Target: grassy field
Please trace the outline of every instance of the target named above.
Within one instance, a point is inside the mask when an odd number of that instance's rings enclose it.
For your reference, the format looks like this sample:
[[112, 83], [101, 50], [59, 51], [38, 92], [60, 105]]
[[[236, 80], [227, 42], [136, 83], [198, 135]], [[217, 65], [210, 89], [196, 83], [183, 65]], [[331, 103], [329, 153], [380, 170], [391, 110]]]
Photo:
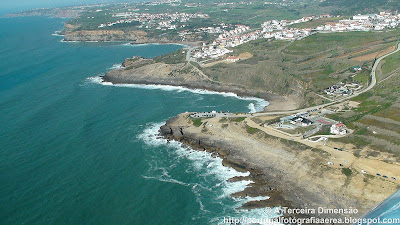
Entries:
[[399, 68], [400, 58], [400, 52], [398, 52], [384, 59], [384, 61], [381, 66], [383, 75], [386, 75], [390, 73]]
[[[345, 112], [337, 114], [330, 115], [330, 117], [343, 122], [350, 128], [355, 130], [354, 133], [345, 138], [338, 139], [339, 142], [355, 145], [354, 154], [361, 155], [368, 157], [380, 157], [381, 154], [386, 154], [385, 160], [389, 161], [395, 161], [400, 159], [400, 73], [398, 73], [379, 83], [371, 90], [363, 94], [352, 99], [353, 100], [361, 103], [359, 107], [349, 112]], [[400, 68], [400, 56], [397, 54], [390, 58], [391, 65], [390, 70], [396, 70], [396, 65]]]
[[364, 85], [367, 85], [370, 81], [371, 74], [370, 76], [371, 71], [369, 70], [364, 70], [360, 72], [355, 75], [354, 80]]
[[293, 54], [310, 54], [310, 55], [328, 51], [332, 53], [335, 51], [346, 50], [368, 44], [374, 42], [382, 40], [382, 34], [374, 32], [343, 32], [341, 33], [321, 33], [317, 34], [296, 42], [288, 48], [287, 47], [286, 52]]
[[[221, 63], [206, 68], [202, 68], [203, 72], [221, 82], [232, 83], [259, 89], [264, 92], [265, 90], [284, 95], [293, 94], [300, 96], [304, 99], [304, 105], [314, 105], [323, 103], [325, 100], [312, 93], [322, 93], [322, 91], [332, 85], [341, 81], [356, 81], [365, 84], [369, 81], [369, 68], [372, 64], [374, 57], [367, 57], [362, 61], [353, 59], [354, 56], [361, 57], [365, 55], [376, 54], [391, 45], [395, 44], [399, 31], [392, 31], [383, 33], [371, 32], [353, 32], [316, 34], [292, 43], [287, 41], [281, 41], [261, 39], [244, 44], [233, 49], [233, 55], [237, 55], [244, 52], [249, 52], [254, 55], [252, 58], [229, 64]], [[364, 70], [356, 74], [351, 68], [354, 66], [363, 66]]]

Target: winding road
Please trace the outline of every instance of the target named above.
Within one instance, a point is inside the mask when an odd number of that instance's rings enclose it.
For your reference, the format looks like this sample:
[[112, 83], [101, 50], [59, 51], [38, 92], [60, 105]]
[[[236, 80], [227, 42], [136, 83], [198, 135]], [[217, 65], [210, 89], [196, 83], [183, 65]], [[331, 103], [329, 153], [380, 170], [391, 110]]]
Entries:
[[396, 50], [380, 57], [376, 60], [372, 68], [371, 75], [371, 81], [370, 85], [366, 88], [359, 92], [355, 92], [354, 94], [329, 103], [323, 104], [316, 106], [300, 109], [294, 110], [282, 111], [264, 112], [254, 113], [250, 116], [264, 116], [269, 115], [288, 114], [297, 113], [325, 107], [331, 105], [342, 102], [344, 101], [355, 97], [370, 90], [375, 86], [377, 82], [376, 75], [376, 70], [381, 60], [391, 55], [400, 51], [400, 43], [398, 43], [397, 46]]
[[334, 164], [330, 167], [339, 168], [346, 168], [351, 167], [359, 171], [367, 171], [370, 175], [383, 174], [389, 177], [396, 177], [398, 180], [390, 179], [391, 182], [400, 184], [400, 170], [398, 169], [398, 165], [385, 163], [385, 162], [375, 159], [365, 158], [359, 158], [354, 156], [353, 153], [345, 151], [340, 151], [331, 146], [327, 146], [318, 142], [314, 142], [304, 139], [300, 136], [287, 135], [278, 130], [268, 126], [265, 127], [258, 124], [251, 120], [251, 117], [257, 116], [270, 115], [285, 114], [302, 112], [314, 109], [321, 108], [334, 104], [339, 103], [371, 90], [377, 83], [376, 74], [376, 70], [381, 60], [399, 51], [400, 51], [400, 42], [397, 46], [396, 50], [377, 59], [374, 64], [371, 71], [371, 82], [369, 86], [361, 91], [356, 93], [353, 95], [325, 104], [317, 106], [295, 110], [274, 112], [267, 112], [247, 114], [245, 121], [248, 126], [261, 130], [270, 135], [284, 139], [298, 142], [314, 148], [320, 149], [331, 154], [327, 160]]

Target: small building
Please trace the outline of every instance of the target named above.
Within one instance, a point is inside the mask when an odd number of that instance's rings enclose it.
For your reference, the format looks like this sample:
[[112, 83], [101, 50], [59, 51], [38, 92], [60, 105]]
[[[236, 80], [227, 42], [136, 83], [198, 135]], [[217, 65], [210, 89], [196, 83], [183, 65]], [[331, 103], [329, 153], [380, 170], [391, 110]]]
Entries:
[[358, 15], [353, 16], [353, 20], [363, 21], [371, 19], [371, 15], [362, 15], [358, 14]]
[[301, 117], [297, 117], [299, 116], [292, 118], [290, 121], [290, 123], [294, 124], [298, 124], [299, 123], [303, 126], [308, 126], [312, 124], [313, 124], [313, 122], [305, 118]]
[[330, 133], [338, 135], [343, 135], [347, 133], [346, 127], [347, 126], [342, 123], [339, 123], [332, 125], [330, 129]]
[[235, 62], [240, 60], [240, 58], [236, 56], [229, 56], [227, 59], [228, 62]]
[[359, 66], [353, 66], [352, 69], [354, 71], [360, 71], [363, 69]]

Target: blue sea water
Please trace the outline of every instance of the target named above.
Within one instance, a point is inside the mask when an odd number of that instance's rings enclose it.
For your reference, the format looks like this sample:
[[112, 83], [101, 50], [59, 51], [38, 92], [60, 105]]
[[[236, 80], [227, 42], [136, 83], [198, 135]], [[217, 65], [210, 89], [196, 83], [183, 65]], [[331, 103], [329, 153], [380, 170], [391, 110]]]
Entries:
[[372, 210], [365, 216], [357, 224], [369, 225], [384, 224], [400, 224], [400, 191], [398, 191], [392, 195]]
[[226, 179], [238, 175], [247, 175], [221, 165], [221, 159], [211, 157], [208, 153], [193, 151], [184, 148], [175, 142], [168, 145], [157, 136], [159, 126], [169, 118], [186, 111], [221, 110], [235, 112], [253, 110], [260, 106], [260, 101], [179, 88], [135, 86], [123, 87], [109, 86], [96, 83], [97, 77], [128, 57], [134, 56], [153, 57], [182, 48], [178, 45], [148, 45], [128, 46], [118, 43], [70, 43], [60, 42], [62, 38], [51, 34], [61, 29], [63, 20], [38, 17], [0, 19], [0, 224], [97, 224], [216, 224], [225, 216], [264, 216], [264, 210], [241, 211], [236, 208], [252, 198], [232, 199], [229, 194], [241, 190], [247, 185], [247, 181], [228, 183]]
[[[62, 37], [51, 35], [61, 29], [64, 20], [37, 17], [21, 18], [0, 19], [0, 224], [97, 224], [218, 224], [225, 217], [242, 217], [266, 218], [267, 213], [263, 209], [247, 211], [237, 210], [239, 206], [253, 198], [233, 199], [229, 195], [244, 188], [249, 183], [245, 181], [232, 183], [226, 182], [228, 178], [244, 174], [222, 166], [220, 159], [211, 157], [208, 153], [195, 151], [181, 147], [179, 143], [174, 142], [168, 145], [158, 137], [158, 128], [169, 118], [186, 111], [222, 110], [236, 112], [253, 110], [262, 106], [262, 102], [252, 99], [241, 99], [228, 94], [220, 95], [208, 92], [169, 87], [128, 85], [124, 87], [101, 85], [97, 76], [116, 66], [127, 57], [136, 56], [152, 57], [179, 49], [179, 45], [145, 45], [131, 46], [113, 43], [61, 43]], [[399, 192], [367, 214], [367, 218], [399, 218]]]

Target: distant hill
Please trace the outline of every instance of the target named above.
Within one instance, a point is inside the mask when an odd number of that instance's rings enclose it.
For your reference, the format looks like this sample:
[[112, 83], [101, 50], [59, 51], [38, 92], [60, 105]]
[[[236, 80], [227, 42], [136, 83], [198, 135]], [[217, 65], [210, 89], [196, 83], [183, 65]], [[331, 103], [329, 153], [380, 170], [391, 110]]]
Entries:
[[319, 5], [322, 7], [331, 7], [333, 14], [348, 15], [352, 15], [359, 14], [376, 13], [380, 11], [393, 11], [400, 10], [400, 0], [326, 0]]

